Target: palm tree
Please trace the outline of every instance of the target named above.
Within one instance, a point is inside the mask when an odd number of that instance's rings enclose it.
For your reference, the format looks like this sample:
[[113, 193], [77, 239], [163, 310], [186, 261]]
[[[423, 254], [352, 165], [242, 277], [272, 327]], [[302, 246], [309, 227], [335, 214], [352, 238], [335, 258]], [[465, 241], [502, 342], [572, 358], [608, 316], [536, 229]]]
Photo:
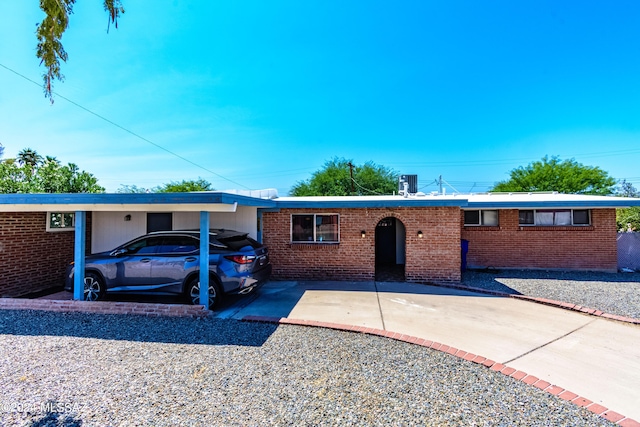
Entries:
[[30, 165], [33, 169], [42, 162], [43, 158], [34, 150], [29, 148], [25, 148], [18, 153], [17, 158], [18, 163], [22, 165]]

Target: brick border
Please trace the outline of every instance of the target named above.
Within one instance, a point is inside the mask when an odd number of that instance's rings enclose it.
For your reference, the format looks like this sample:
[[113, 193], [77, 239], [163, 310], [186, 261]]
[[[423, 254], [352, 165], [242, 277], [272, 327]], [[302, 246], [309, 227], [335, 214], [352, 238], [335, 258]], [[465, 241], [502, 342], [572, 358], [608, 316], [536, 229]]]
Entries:
[[510, 294], [502, 292], [467, 286], [458, 284], [438, 283], [429, 282], [424, 284], [432, 286], [455, 289], [503, 297], [505, 297], [537, 303], [554, 307], [578, 312], [595, 316], [627, 323], [640, 325], [640, 319], [616, 315], [604, 312], [600, 310], [570, 303], [543, 298], [524, 295]]
[[202, 318], [209, 316], [212, 313], [201, 305], [168, 304], [152, 303], [118, 302], [114, 301], [97, 301], [93, 302], [87, 301], [65, 300], [29, 299], [11, 298], [0, 298], [0, 309], [13, 310], [32, 310], [58, 312], [72, 312], [106, 314], [121, 314], [140, 315], [154, 317], [179, 317]]
[[317, 321], [303, 320], [275, 317], [249, 315], [244, 317], [242, 321], [252, 322], [318, 327], [342, 331], [360, 333], [388, 338], [421, 346], [450, 354], [461, 359], [484, 366], [493, 371], [498, 372], [551, 394], [578, 406], [583, 407], [605, 419], [624, 427], [640, 427], [640, 422], [613, 411], [586, 398], [524, 372], [475, 354], [440, 343], [425, 339], [390, 331], [373, 328]]

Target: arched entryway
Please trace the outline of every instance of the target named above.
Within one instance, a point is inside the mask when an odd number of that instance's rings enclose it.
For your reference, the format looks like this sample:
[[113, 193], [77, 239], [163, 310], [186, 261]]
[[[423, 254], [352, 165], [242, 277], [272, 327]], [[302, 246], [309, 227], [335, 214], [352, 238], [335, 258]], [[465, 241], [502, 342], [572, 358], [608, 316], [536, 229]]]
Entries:
[[386, 217], [378, 222], [375, 231], [375, 281], [405, 281], [405, 262], [406, 256], [405, 247], [406, 233], [404, 224], [398, 219], [394, 217]]

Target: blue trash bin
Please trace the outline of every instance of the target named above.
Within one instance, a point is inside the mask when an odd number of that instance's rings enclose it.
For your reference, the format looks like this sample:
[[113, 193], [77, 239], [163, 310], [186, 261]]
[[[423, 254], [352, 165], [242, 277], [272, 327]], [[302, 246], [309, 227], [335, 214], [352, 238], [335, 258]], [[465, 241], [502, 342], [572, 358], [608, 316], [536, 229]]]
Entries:
[[465, 239], [461, 239], [461, 270], [462, 272], [466, 271], [467, 265], [467, 256], [469, 245], [469, 241]]

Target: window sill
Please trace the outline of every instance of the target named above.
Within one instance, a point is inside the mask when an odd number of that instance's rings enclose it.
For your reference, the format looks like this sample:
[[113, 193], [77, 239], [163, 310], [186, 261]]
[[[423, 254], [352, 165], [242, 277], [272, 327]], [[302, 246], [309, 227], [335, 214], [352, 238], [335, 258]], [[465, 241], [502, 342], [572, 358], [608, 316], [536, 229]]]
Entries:
[[339, 248], [339, 242], [311, 242], [307, 243], [297, 242], [291, 242], [289, 245], [290, 248], [295, 249], [324, 249]]
[[465, 231], [500, 231], [502, 230], [500, 226], [481, 226], [465, 225], [464, 228]]
[[568, 226], [519, 226], [519, 231], [594, 231], [595, 227], [591, 225], [589, 226], [570, 225]]
[[75, 227], [65, 227], [63, 228], [47, 228], [46, 231], [47, 232], [57, 233], [62, 232], [71, 232], [75, 231]]

